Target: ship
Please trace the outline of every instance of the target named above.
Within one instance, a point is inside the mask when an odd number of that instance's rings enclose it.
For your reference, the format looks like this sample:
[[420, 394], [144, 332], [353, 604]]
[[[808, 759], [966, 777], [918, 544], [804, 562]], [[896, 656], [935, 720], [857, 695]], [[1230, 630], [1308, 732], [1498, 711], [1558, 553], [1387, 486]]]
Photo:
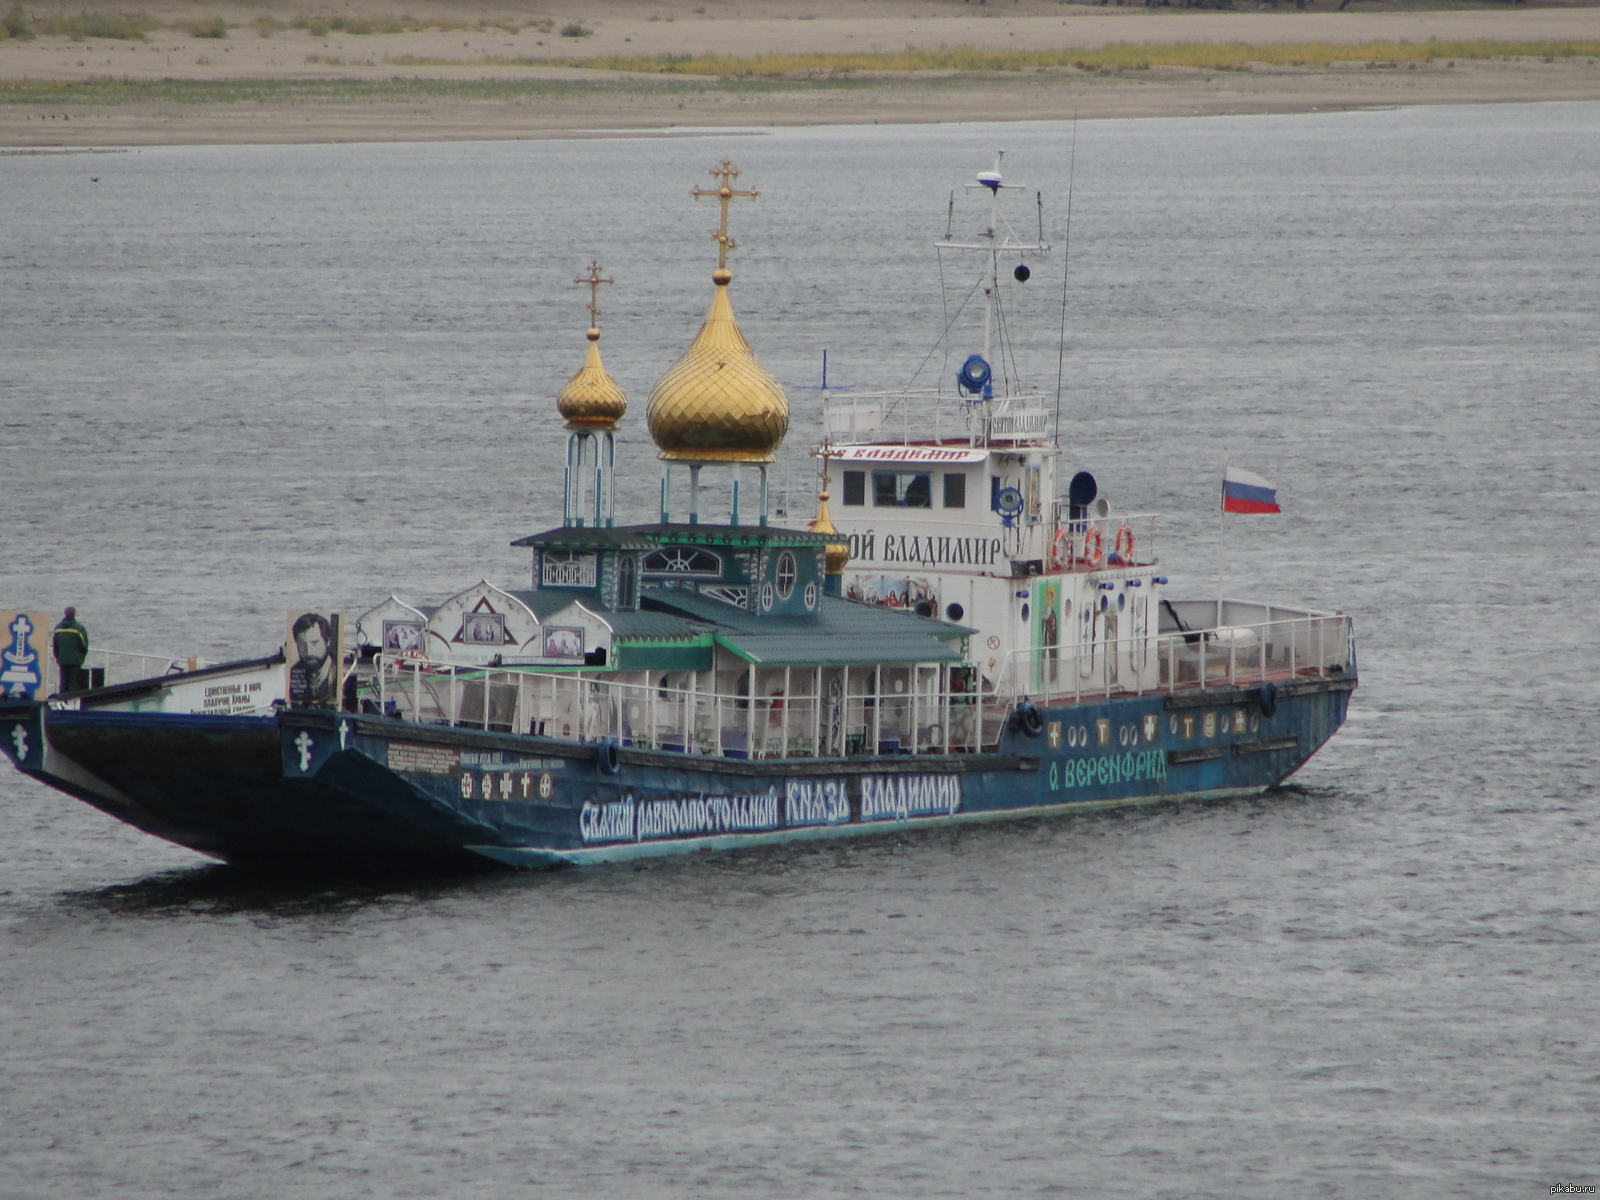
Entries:
[[640, 524], [616, 523], [617, 431], [629, 401], [600, 358], [599, 263], [574, 281], [588, 290], [587, 356], [556, 398], [567, 431], [562, 524], [512, 541], [530, 554], [527, 584], [481, 581], [432, 604], [391, 595], [358, 615], [309, 609], [286, 614], [283, 645], [270, 655], [211, 665], [192, 660], [139, 671], [108, 657], [55, 693], [49, 615], [20, 609], [1, 614], [0, 745], [19, 771], [145, 832], [230, 863], [281, 871], [560, 866], [1256, 795], [1282, 784], [1341, 727], [1358, 679], [1350, 616], [1265, 602], [1170, 596], [1146, 514], [1114, 510], [1087, 469], [1067, 473], [1056, 400], [1024, 381], [1003, 344], [1006, 296], [1051, 249], [1043, 236], [1018, 235], [1002, 206], [1011, 190], [996, 161], [961, 190], [983, 213], [968, 236], [954, 234], [955, 192], [939, 249], [978, 264], [971, 293], [980, 314], [959, 367], [928, 389], [861, 392], [824, 386], [814, 518], [797, 528], [774, 522], [773, 464], [789, 429], [789, 398], [746, 340], [731, 303], [729, 206], [755, 197], [726, 158], [691, 195], [721, 206], [709, 313], [686, 351], [651, 390], [645, 420], [660, 461], [659, 511]]

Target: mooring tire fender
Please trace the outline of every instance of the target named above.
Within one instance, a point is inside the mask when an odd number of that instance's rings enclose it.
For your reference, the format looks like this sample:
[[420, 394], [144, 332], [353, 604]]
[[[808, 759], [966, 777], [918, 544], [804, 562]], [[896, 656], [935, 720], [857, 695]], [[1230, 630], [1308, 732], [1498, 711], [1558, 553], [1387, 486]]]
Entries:
[[1257, 690], [1258, 707], [1263, 717], [1270, 718], [1274, 716], [1277, 708], [1277, 690], [1275, 684], [1269, 681], [1263, 681]]
[[1018, 706], [1014, 713], [1013, 720], [1016, 728], [1027, 737], [1036, 738], [1042, 735], [1044, 731], [1044, 719], [1037, 709], [1031, 703]]
[[596, 763], [599, 770], [602, 774], [614, 776], [619, 773], [621, 764], [619, 746], [614, 742], [608, 741], [600, 744], [596, 750]]

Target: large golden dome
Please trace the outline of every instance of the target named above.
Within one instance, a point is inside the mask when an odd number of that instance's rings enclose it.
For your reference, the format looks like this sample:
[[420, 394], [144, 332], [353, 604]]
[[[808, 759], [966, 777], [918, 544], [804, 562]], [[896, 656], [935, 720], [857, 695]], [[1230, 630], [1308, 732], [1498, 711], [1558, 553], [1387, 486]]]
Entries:
[[571, 427], [611, 429], [626, 411], [627, 398], [623, 390], [604, 368], [598, 347], [599, 329], [592, 327], [587, 331], [589, 346], [585, 362], [557, 395], [558, 411]]
[[757, 360], [738, 326], [726, 290], [732, 274], [720, 267], [713, 276], [716, 290], [705, 322], [684, 356], [655, 385], [647, 406], [646, 422], [664, 460], [770, 463], [788, 428], [788, 403], [780, 384]]

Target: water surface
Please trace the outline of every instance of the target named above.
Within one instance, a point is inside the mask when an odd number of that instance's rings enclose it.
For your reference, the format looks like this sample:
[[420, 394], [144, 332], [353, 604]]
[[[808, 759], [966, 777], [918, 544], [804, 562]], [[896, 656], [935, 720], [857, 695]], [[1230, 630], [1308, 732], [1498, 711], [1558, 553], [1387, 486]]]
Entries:
[[[99, 645], [219, 658], [272, 650], [288, 606], [437, 600], [481, 578], [518, 585], [529, 565], [508, 543], [558, 514], [561, 435], [552, 396], [582, 360], [585, 292], [570, 283], [595, 254], [618, 283], [603, 292], [606, 363], [631, 394], [621, 512], [649, 518], [658, 480], [641, 415], [650, 386], [687, 344], [709, 300], [714, 207], [687, 194], [729, 152], [762, 197], [736, 211], [733, 300], [757, 353], [789, 388], [795, 417], [784, 468], [803, 483], [823, 348], [835, 382], [891, 387], [914, 377], [945, 317], [931, 239], [944, 231], [946, 196], [1005, 145], [1007, 177], [1045, 195], [1045, 229], [1057, 246], [1011, 314], [1025, 371], [1053, 390], [1066, 247], [1063, 442], [1118, 505], [1163, 512], [1159, 549], [1177, 594], [1212, 595], [1221, 561], [1230, 593], [1353, 612], [1363, 681], [1347, 728], [1286, 790], [1265, 799], [563, 874], [338, 886], [252, 881], [141, 835], [14, 774], [0, 776], [0, 1196], [1527, 1196], [1595, 1178], [1600, 1104], [1596, 996], [1596, 500], [1599, 104], [1080, 124], [1062, 124], [782, 130], [766, 136], [399, 146], [196, 148], [0, 159], [0, 452], [7, 470], [1, 599], [35, 608], [76, 603]], [[1277, 482], [1285, 515], [1235, 521], [1218, 548], [1215, 495], [1228, 458]]]

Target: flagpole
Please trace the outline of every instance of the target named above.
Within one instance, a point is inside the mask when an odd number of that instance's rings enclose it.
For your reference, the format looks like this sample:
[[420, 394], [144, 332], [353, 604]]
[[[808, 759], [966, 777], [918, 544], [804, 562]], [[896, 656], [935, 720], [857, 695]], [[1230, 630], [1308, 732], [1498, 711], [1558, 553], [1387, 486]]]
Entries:
[[1217, 596], [1214, 628], [1220, 628], [1222, 624], [1222, 606], [1224, 582], [1225, 552], [1226, 482], [1228, 470], [1231, 466], [1231, 457], [1225, 454], [1225, 468], [1222, 487], [1219, 491], [1219, 532], [1217, 556]]

